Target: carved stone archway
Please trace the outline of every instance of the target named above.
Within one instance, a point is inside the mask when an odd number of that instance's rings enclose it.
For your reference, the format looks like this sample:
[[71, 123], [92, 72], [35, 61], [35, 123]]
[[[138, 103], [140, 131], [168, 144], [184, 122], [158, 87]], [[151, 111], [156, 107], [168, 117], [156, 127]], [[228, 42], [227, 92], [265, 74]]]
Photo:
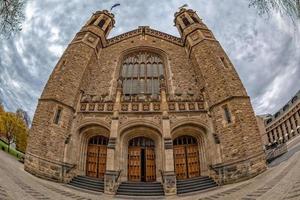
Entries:
[[133, 126], [129, 127], [122, 132], [121, 131], [120, 137], [120, 141], [118, 145], [117, 144], [119, 150], [118, 155], [119, 153], [118, 167], [122, 170], [121, 177], [121, 181], [127, 181], [128, 179], [128, 151], [129, 141], [137, 137], [143, 137], [151, 139], [154, 143], [155, 149], [155, 158], [156, 168], [155, 173], [156, 181], [160, 181], [161, 179], [160, 171], [163, 167], [163, 159], [162, 138], [161, 133], [157, 130], [146, 126], [140, 125], [135, 125], [137, 126]]
[[102, 136], [108, 138], [110, 134], [108, 129], [102, 126], [101, 126], [94, 124], [89, 124], [91, 125], [87, 125], [79, 129], [78, 134], [78, 142], [77, 153], [76, 158], [77, 158], [76, 162], [77, 166], [78, 174], [82, 175], [86, 175], [87, 155], [88, 147], [90, 139], [96, 136]]
[[209, 175], [209, 166], [211, 162], [211, 159], [209, 154], [210, 146], [207, 136], [207, 133], [206, 133], [204, 128], [197, 126], [193, 124], [182, 124], [184, 125], [179, 126], [172, 130], [172, 134], [171, 132], [173, 142], [176, 138], [183, 136], [190, 136], [196, 139], [197, 141], [199, 156], [200, 172], [201, 176], [204, 176]]

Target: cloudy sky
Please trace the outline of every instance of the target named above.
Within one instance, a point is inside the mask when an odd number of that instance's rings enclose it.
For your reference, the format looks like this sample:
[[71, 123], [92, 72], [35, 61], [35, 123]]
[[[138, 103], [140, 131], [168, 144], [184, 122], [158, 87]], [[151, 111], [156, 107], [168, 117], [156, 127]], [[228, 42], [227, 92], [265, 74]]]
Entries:
[[182, 4], [187, 3], [190, 8], [194, 9], [214, 33], [233, 62], [251, 98], [254, 109], [257, 114], [273, 113], [285, 104], [300, 88], [300, 32], [293, 26], [289, 20], [283, 18], [275, 12], [269, 17], [259, 17], [255, 8], [248, 8], [248, 0], [212, 0], [208, 1], [192, 0], [188, 1], [158, 0], [147, 1], [141, 0], [105, 0], [29, 0], [25, 11], [26, 17], [22, 32], [9, 40], [0, 40], [0, 97], [4, 103], [6, 110], [13, 111], [20, 107], [29, 112], [32, 117], [36, 107], [37, 101], [50, 74], [59, 58], [68, 44], [81, 27], [89, 18], [95, 10], [109, 9], [114, 3], [122, 3], [114, 11], [116, 22], [114, 30], [110, 33], [110, 37], [129, 31], [143, 25], [147, 25], [155, 29], [178, 36], [179, 35], [173, 23], [174, 13]]

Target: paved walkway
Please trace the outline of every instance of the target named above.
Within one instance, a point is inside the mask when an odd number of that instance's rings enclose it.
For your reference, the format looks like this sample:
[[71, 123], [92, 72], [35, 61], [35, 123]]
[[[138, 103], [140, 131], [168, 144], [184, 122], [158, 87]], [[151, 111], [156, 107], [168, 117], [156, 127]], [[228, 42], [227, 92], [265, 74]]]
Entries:
[[[196, 199], [201, 200], [258, 200], [300, 200], [300, 144], [295, 144], [289, 151], [288, 153], [270, 163], [269, 169], [260, 175], [250, 180], [235, 184], [227, 185], [205, 193], [196, 193], [183, 196], [176, 196], [166, 197], [163, 199], [175, 199], [192, 200]], [[12, 157], [4, 152], [0, 150], [0, 200], [75, 200], [73, 199], [82, 200], [92, 200], [97, 199], [106, 200], [115, 198], [116, 199], [122, 199], [119, 197], [115, 197], [100, 193], [88, 193], [68, 187], [63, 184], [53, 182], [40, 179], [24, 171], [23, 165], [17, 161]], [[149, 200], [152, 198], [143, 198]]]

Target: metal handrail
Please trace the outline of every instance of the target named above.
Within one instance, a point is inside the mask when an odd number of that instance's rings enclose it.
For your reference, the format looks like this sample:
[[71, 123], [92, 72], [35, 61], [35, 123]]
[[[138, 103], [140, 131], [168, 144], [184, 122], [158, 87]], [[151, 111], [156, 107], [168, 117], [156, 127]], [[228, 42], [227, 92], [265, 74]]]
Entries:
[[123, 170], [122, 169], [118, 171], [118, 174], [115, 180], [117, 183], [119, 178], [121, 174], [121, 173]]

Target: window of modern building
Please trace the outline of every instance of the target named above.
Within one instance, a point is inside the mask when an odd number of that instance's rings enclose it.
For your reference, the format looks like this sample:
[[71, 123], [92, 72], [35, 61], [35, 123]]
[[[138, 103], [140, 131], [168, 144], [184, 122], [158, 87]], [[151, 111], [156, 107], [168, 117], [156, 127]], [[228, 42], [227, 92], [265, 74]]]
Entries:
[[298, 98], [298, 96], [294, 96], [292, 99], [292, 103], [296, 102], [296, 101]]
[[125, 58], [122, 64], [121, 76], [123, 81], [123, 95], [128, 96], [133, 96], [141, 94], [148, 96], [155, 96], [159, 95], [160, 91], [160, 80], [164, 75], [164, 69], [162, 60], [160, 56], [156, 54], [147, 52], [140, 52], [129, 55]]
[[271, 139], [270, 132], [267, 133], [268, 138], [268, 142], [271, 143]]
[[272, 121], [271, 117], [270, 119], [267, 119], [266, 124], [268, 124], [272, 122]]
[[283, 107], [283, 111], [286, 111], [288, 109], [289, 105], [287, 104]]

